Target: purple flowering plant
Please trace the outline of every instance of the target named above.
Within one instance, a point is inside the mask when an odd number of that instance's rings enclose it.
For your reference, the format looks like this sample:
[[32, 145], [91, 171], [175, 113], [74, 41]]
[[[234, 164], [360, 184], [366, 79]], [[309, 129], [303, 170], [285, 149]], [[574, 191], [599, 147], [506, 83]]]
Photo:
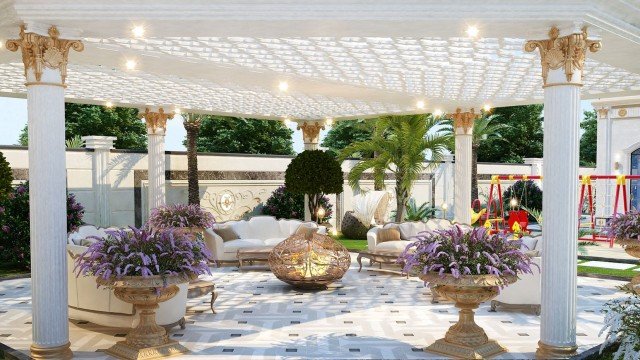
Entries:
[[418, 240], [407, 246], [398, 261], [404, 263], [404, 271], [408, 272], [416, 268], [424, 274], [428, 272], [434, 272], [444, 277], [446, 273], [451, 274], [455, 279], [467, 275], [478, 275], [515, 276], [520, 273], [533, 273], [532, 267], [537, 267], [525, 253], [521, 250], [522, 242], [518, 240], [509, 240], [502, 234], [489, 234], [484, 227], [477, 227], [471, 230], [464, 230], [456, 225], [450, 229], [423, 233], [418, 236]]
[[189, 273], [194, 275], [211, 274], [207, 262], [212, 256], [210, 252], [202, 240], [196, 239], [169, 229], [165, 231], [152, 231], [130, 227], [130, 230], [122, 229], [115, 231], [108, 231], [106, 238], [95, 238], [99, 240], [90, 245], [86, 251], [75, 260], [75, 268], [76, 276], [85, 275], [92, 275], [106, 280], [112, 278], [118, 279], [128, 276], [140, 276], [144, 277], [157, 276], [165, 277], [185, 273]]
[[632, 210], [624, 214], [615, 214], [606, 226], [605, 231], [606, 235], [617, 240], [635, 240], [640, 241], [640, 213], [636, 210]]
[[193, 228], [208, 228], [214, 225], [215, 219], [211, 213], [203, 209], [197, 204], [190, 205], [180, 204], [175, 204], [171, 205], [161, 206], [152, 210], [147, 224], [153, 229], [182, 228], [186, 227]]

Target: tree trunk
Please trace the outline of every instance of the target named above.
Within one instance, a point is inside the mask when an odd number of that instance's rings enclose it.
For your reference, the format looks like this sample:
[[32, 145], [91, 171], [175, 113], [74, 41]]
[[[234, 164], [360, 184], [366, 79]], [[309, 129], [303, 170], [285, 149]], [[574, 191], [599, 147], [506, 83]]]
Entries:
[[198, 170], [197, 157], [197, 148], [196, 143], [200, 128], [200, 121], [185, 121], [184, 125], [187, 132], [187, 148], [188, 174], [188, 203], [191, 205], [195, 204], [200, 205], [199, 192]]
[[472, 147], [472, 171], [471, 196], [472, 202], [479, 198], [478, 183], [478, 151], [479, 145], [474, 144]]
[[396, 211], [395, 222], [403, 222], [406, 208], [406, 204], [408, 200], [408, 191], [401, 186], [402, 178], [396, 174], [396, 190], [395, 188], [396, 196]]
[[[380, 191], [384, 189], [384, 170], [376, 169], [374, 169], [374, 190], [376, 191]], [[379, 155], [378, 151], [373, 153], [373, 158], [377, 158]], [[381, 175], [383, 181], [378, 181]]]
[[[311, 220], [319, 224], [322, 219], [318, 218], [318, 216], [317, 212], [320, 206], [320, 203], [323, 196], [323, 194], [308, 194], [308, 203], [307, 205], [309, 210], [311, 214]], [[326, 208], [325, 211], [327, 210]]]

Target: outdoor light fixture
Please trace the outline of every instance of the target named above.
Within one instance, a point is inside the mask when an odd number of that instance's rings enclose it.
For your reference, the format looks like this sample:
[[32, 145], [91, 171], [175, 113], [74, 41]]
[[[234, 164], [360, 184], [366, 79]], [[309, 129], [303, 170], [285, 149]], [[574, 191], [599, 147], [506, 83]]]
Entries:
[[337, 229], [333, 228], [331, 231], [331, 233], [333, 236], [337, 236], [338, 234], [338, 233]]
[[107, 101], [105, 104], [106, 107], [108, 108], [112, 108], [114, 105], [111, 101]]
[[143, 26], [139, 25], [134, 27], [133, 26], [132, 32], [133, 36], [137, 38], [144, 36], [145, 30]]
[[322, 207], [319, 207], [316, 212], [317, 220], [320, 221], [324, 218], [326, 214], [326, 210]]
[[486, 104], [483, 106], [483, 110], [486, 112], [489, 112], [491, 110], [491, 106], [490, 104]]
[[137, 66], [137, 62], [134, 60], [131, 59], [126, 61], [126, 68], [129, 70], [135, 70], [136, 66]]
[[285, 81], [281, 81], [278, 86], [279, 90], [284, 92], [288, 90], [289, 86], [287, 82]]
[[443, 111], [439, 109], [435, 109], [433, 113], [433, 114], [435, 117], [439, 117], [443, 115]]
[[419, 109], [424, 109], [425, 107], [425, 102], [421, 100], [420, 100], [416, 102], [416, 107]]
[[479, 29], [475, 26], [468, 26], [466, 32], [469, 37], [474, 38], [479, 35]]
[[442, 212], [442, 218], [445, 219], [446, 217], [448, 207], [447, 203], [443, 203], [441, 206]]
[[509, 203], [511, 208], [512, 208], [512, 209], [517, 207], [518, 205], [518, 200], [515, 198], [511, 198]]

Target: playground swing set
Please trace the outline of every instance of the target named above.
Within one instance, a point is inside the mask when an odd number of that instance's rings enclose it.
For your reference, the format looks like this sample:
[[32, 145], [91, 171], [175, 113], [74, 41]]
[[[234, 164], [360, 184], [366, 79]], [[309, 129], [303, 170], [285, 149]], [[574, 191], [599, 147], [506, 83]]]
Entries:
[[[506, 180], [513, 181], [542, 180], [542, 176], [514, 175], [492, 175], [486, 208], [482, 208], [479, 198], [472, 203], [472, 224], [479, 221], [493, 233], [511, 233], [517, 235], [528, 233], [529, 219], [529, 213], [525, 210], [521, 209], [517, 199], [513, 196], [510, 202], [511, 209], [505, 217], [504, 201], [501, 182]], [[600, 218], [595, 217], [592, 181], [596, 180], [605, 181], [616, 180], [616, 186], [613, 210], [612, 216], [617, 214], [621, 202], [623, 214], [628, 212], [627, 185], [627, 180], [640, 180], [640, 175], [586, 175], [578, 177], [581, 185], [579, 204], [579, 211], [578, 216], [581, 221], [585, 208], [586, 199], [586, 215], [590, 220], [590, 222], [579, 222], [579, 229], [587, 229], [589, 233], [578, 238], [578, 241], [606, 242], [613, 248], [614, 239], [603, 234], [602, 230], [610, 217]], [[527, 191], [525, 185], [519, 197], [527, 209]]]

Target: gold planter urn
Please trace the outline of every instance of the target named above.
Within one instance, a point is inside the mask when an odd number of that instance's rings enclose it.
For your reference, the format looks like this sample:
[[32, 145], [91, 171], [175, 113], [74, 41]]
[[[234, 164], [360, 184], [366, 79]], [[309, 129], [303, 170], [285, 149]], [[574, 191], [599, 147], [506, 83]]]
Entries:
[[445, 274], [444, 277], [436, 273], [420, 274], [421, 279], [431, 284], [431, 289], [441, 296], [455, 302], [455, 306], [459, 309], [459, 321], [450, 327], [443, 338], [438, 340], [423, 350], [455, 358], [472, 359], [483, 359], [507, 351], [504, 347], [488, 337], [483, 329], [474, 322], [474, 309], [478, 308], [479, 304], [492, 299], [498, 294], [499, 287], [512, 283], [518, 279], [514, 276], [502, 277], [491, 275], [464, 275], [457, 279], [450, 274]]
[[131, 276], [118, 279], [113, 278], [107, 279], [97, 278], [98, 285], [114, 288], [114, 295], [122, 301], [133, 304], [140, 318], [138, 326], [130, 331], [126, 338], [104, 352], [117, 358], [134, 360], [153, 359], [179, 355], [190, 351], [175, 340], [169, 339], [165, 329], [155, 323], [157, 305], [174, 297], [179, 291], [177, 284], [188, 282], [194, 279], [195, 275], [183, 273], [178, 275], [163, 277], [159, 276], [144, 277], [140, 276]]
[[[640, 240], [634, 239], [620, 239], [615, 242], [620, 245], [624, 248], [625, 252], [631, 256], [636, 258], [640, 258]], [[640, 274], [634, 276], [627, 286], [629, 290], [636, 292], [640, 291]]]

